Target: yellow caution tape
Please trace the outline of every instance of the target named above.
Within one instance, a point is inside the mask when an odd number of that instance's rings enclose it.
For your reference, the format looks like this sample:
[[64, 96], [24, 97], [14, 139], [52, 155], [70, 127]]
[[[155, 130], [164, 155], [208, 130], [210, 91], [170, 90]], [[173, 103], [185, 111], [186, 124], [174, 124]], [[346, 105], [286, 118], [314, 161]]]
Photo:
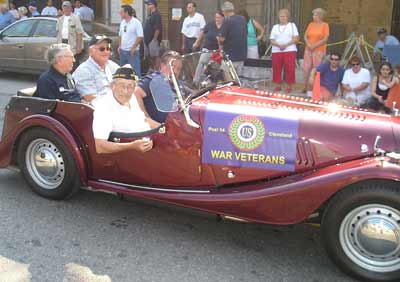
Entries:
[[[347, 39], [345, 40], [333, 43], [331, 43], [326, 45], [327, 47], [331, 46], [340, 45], [346, 43], [350, 41], [351, 40]], [[305, 43], [303, 42], [298, 42], [298, 44], [305, 45]]]
[[[360, 45], [364, 45], [371, 49], [375, 50], [376, 51], [374, 46], [369, 43], [365, 40], [363, 35], [362, 35], [356, 39], [362, 44]], [[342, 41], [331, 43], [326, 45], [327, 47], [339, 45], [350, 42], [350, 39], [347, 39]], [[305, 45], [305, 43], [303, 42], [298, 42], [298, 44]], [[378, 49], [377, 52], [382, 53], [382, 51]]]

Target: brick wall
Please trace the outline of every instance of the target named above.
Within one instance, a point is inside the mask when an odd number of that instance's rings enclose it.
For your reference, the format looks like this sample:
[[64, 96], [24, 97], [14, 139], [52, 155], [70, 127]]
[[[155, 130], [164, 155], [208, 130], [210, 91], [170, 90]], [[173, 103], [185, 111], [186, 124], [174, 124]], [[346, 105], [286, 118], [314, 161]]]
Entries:
[[169, 14], [169, 11], [168, 0], [159, 0], [158, 3], [158, 8], [160, 12], [162, 17], [163, 33], [163, 39], [167, 39], [168, 33]]
[[321, 7], [327, 10], [328, 13], [326, 19], [328, 23], [340, 26], [344, 31], [344, 35], [346, 38], [353, 32], [359, 35], [363, 33], [369, 43], [374, 44], [376, 40], [376, 31], [378, 27], [384, 27], [390, 30], [392, 20], [393, 4], [393, 0], [310, 0], [303, 0], [302, 17], [303, 28], [305, 28], [307, 23], [312, 20], [311, 12], [313, 8]]

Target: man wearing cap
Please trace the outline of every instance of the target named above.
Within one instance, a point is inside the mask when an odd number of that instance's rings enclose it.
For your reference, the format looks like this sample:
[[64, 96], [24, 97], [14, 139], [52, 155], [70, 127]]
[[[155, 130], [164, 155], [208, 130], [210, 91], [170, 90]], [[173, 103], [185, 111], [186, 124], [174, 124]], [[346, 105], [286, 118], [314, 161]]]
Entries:
[[143, 28], [141, 23], [138, 19], [133, 16], [135, 10], [129, 5], [122, 5], [120, 10], [120, 14], [122, 21], [120, 25], [119, 34], [119, 46], [118, 50], [120, 55], [120, 65], [124, 65], [129, 63], [139, 77], [141, 77], [140, 47], [143, 40]]
[[40, 14], [37, 10], [37, 5], [35, 1], [31, 1], [28, 6], [28, 9], [32, 17], [36, 17], [41, 15]]
[[1, 30], [6, 27], [12, 23], [16, 21], [16, 20], [13, 15], [9, 12], [6, 5], [4, 4], [0, 4], [0, 30]]
[[93, 102], [94, 99], [102, 97], [107, 94], [111, 93], [111, 89], [110, 84], [112, 80], [112, 76], [119, 66], [110, 59], [111, 53], [111, 46], [112, 40], [104, 35], [94, 35], [89, 42], [89, 58], [79, 66], [73, 74], [73, 77], [76, 82], [76, 86], [84, 101], [89, 102]]
[[234, 66], [238, 75], [241, 75], [245, 60], [247, 56], [247, 25], [246, 21], [244, 17], [239, 15], [235, 15], [234, 10], [234, 6], [231, 2], [225, 1], [221, 8], [224, 14], [225, 18], [220, 30], [220, 35], [219, 33], [218, 40], [219, 44], [223, 46], [224, 52], [228, 55]]
[[58, 20], [56, 28], [57, 32], [57, 42], [65, 43], [70, 45], [76, 61], [74, 65], [74, 70], [79, 64], [80, 55], [83, 50], [83, 33], [84, 31], [80, 20], [78, 16], [74, 15], [72, 12], [72, 5], [70, 1], [64, 1], [62, 4], [62, 8], [63, 14]]
[[160, 48], [160, 44], [162, 36], [162, 22], [161, 15], [157, 8], [157, 0], [146, 0], [144, 1], [147, 6], [148, 17], [147, 18], [144, 27], [144, 35], [145, 51], [145, 55], [150, 57], [152, 61], [152, 65], [154, 69], [158, 69], [159, 65]]
[[37, 89], [36, 96], [45, 99], [55, 99], [72, 102], [80, 102], [81, 100], [80, 96], [75, 87], [75, 84], [70, 73], [73, 67], [74, 57], [72, 52], [67, 44], [60, 43], [58, 44], [53, 44], [49, 49], [47, 53], [47, 59], [50, 66], [49, 70], [41, 75], [37, 83]]
[[183, 54], [193, 52], [193, 46], [199, 36], [200, 32], [205, 26], [206, 24], [204, 16], [196, 11], [197, 6], [195, 2], [191, 1], [186, 3], [186, 8], [188, 15], [184, 20], [181, 31], [182, 35], [182, 50]]
[[[150, 87], [152, 80], [156, 77], [162, 75], [170, 79], [171, 72], [169, 64], [173, 60], [174, 72], [175, 76], [179, 77], [181, 71], [182, 65], [182, 56], [178, 52], [172, 51], [167, 51], [161, 58], [160, 67], [160, 71], [154, 72], [142, 78], [138, 85], [135, 89], [135, 94], [138, 102], [143, 112], [145, 112], [146, 116], [158, 124], [164, 123], [167, 117], [168, 113], [163, 112], [159, 111], [155, 103]], [[174, 89], [171, 82], [171, 87], [174, 92]]]
[[52, 0], [48, 0], [47, 2], [47, 6], [44, 8], [43, 9], [41, 13], [42, 16], [57, 16], [57, 7], [56, 9], [53, 5], [53, 1]]
[[[387, 45], [398, 45], [400, 44], [398, 39], [395, 36], [387, 34], [387, 30], [385, 28], [381, 28], [377, 30], [378, 40], [375, 45], [374, 52], [375, 55], [378, 54], [379, 50], [381, 52], [383, 52], [384, 46]], [[381, 61], [385, 61], [387, 59], [381, 55]]]
[[111, 84], [112, 92], [96, 103], [93, 118], [93, 133], [95, 141], [96, 152], [99, 154], [109, 154], [116, 153], [128, 150], [135, 150], [141, 152], [146, 152], [152, 149], [153, 144], [151, 140], [145, 139], [141, 139], [126, 143], [116, 143], [107, 141], [112, 132], [132, 133], [139, 132], [144, 132], [149, 130], [157, 125], [152, 126], [139, 106], [135, 96], [133, 94], [138, 78], [132, 68], [128, 67], [123, 67], [118, 69], [115, 73]]

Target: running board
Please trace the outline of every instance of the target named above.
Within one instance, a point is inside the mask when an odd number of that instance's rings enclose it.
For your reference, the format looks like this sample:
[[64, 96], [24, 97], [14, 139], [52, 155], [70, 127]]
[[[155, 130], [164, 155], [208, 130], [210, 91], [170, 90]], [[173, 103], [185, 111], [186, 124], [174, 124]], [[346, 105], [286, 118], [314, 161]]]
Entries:
[[194, 190], [190, 188], [182, 188], [178, 189], [163, 187], [154, 187], [138, 185], [134, 185], [122, 183], [111, 181], [100, 179], [99, 178], [98, 182], [113, 185], [120, 186], [118, 187], [129, 189], [135, 189], [151, 191], [158, 192], [167, 192], [178, 193], [199, 194], [208, 194], [211, 192], [208, 190]]

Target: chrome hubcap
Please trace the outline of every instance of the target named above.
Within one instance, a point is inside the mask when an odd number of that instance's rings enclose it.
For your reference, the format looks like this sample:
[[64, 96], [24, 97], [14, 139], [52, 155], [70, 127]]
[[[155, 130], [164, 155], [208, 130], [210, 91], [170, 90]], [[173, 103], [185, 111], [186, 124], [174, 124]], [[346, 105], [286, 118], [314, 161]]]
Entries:
[[362, 206], [350, 212], [343, 221], [340, 227], [340, 242], [343, 249], [346, 254], [354, 263], [368, 270], [376, 272], [392, 272], [400, 269], [400, 211], [384, 205], [371, 204]]
[[29, 173], [33, 180], [40, 186], [45, 189], [51, 190], [57, 188], [62, 182], [65, 176], [65, 172], [64, 161], [60, 152], [58, 148], [51, 142], [45, 139], [36, 139], [30, 143], [27, 149], [26, 154], [26, 166]]

